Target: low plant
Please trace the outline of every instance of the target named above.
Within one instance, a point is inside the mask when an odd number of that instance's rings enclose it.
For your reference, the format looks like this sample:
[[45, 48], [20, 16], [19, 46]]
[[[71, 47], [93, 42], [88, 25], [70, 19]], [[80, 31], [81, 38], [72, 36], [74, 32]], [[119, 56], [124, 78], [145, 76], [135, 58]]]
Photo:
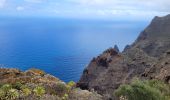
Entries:
[[1, 89], [0, 90], [0, 100], [4, 100], [5, 98], [6, 93]]
[[64, 94], [64, 97], [63, 95], [62, 100], [68, 100], [68, 94]]
[[38, 86], [34, 88], [33, 91], [36, 96], [41, 97], [45, 94], [45, 88], [41, 86]]
[[76, 83], [73, 81], [71, 81], [67, 83], [67, 85], [70, 89], [76, 86]]
[[29, 96], [32, 92], [30, 88], [26, 87], [21, 89], [22, 93], [22, 95], [26, 97], [27, 96]]
[[12, 90], [12, 85], [8, 84], [4, 84], [1, 88], [6, 94], [11, 88]]
[[70, 91], [68, 90], [70, 90], [66, 84], [62, 83], [57, 83], [57, 85], [55, 87], [56, 94], [61, 97], [62, 97]]
[[6, 95], [6, 99], [9, 100], [14, 100], [18, 98], [19, 97], [19, 93], [18, 90], [14, 89], [10, 89], [7, 93]]
[[124, 98], [127, 100], [170, 100], [169, 96], [170, 94], [170, 87], [166, 84], [157, 80], [146, 80], [142, 81], [138, 79], [133, 80], [129, 85], [122, 85], [116, 90], [115, 95], [122, 100], [121, 98], [123, 97]]
[[23, 85], [21, 82], [17, 82], [11, 86], [14, 88], [20, 90]]
[[5, 84], [1, 86], [0, 91], [0, 100], [13, 100], [18, 98], [19, 97], [19, 93], [17, 89], [13, 89], [12, 87], [13, 86], [9, 84]]

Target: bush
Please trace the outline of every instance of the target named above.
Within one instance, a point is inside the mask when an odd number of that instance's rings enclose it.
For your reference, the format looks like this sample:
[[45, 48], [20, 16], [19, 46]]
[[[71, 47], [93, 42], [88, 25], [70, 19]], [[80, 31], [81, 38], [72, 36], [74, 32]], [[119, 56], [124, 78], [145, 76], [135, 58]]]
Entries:
[[57, 83], [56, 87], [55, 88], [56, 94], [61, 97], [62, 97], [69, 92], [69, 89], [66, 84], [61, 83]]
[[127, 98], [127, 100], [170, 100], [169, 96], [170, 94], [170, 90], [168, 89], [170, 89], [168, 85], [162, 82], [155, 80], [149, 80], [141, 81], [137, 79], [135, 80], [130, 84], [128, 85], [123, 85], [118, 88], [115, 93], [115, 95], [121, 99], [123, 96], [123, 98]]
[[23, 85], [22, 83], [18, 82], [17, 82], [11, 86], [14, 88], [20, 90]]
[[41, 97], [45, 94], [45, 88], [40, 86], [39, 86], [35, 88], [34, 89], [33, 91], [36, 96]]
[[31, 89], [27, 88], [29, 87], [25, 87], [21, 89], [23, 97], [24, 96], [28, 96], [32, 93]]
[[76, 83], [73, 81], [71, 81], [67, 83], [67, 85], [70, 89], [76, 86]]
[[64, 97], [63, 95], [62, 100], [68, 100], [68, 94], [64, 94]]
[[0, 89], [0, 100], [13, 100], [18, 98], [19, 97], [19, 93], [17, 89], [13, 89], [12, 86], [13, 85], [8, 84], [4, 84]]
[[4, 100], [5, 98], [5, 94], [6, 94], [1, 88], [0, 91], [0, 100]]
[[12, 90], [12, 85], [8, 84], [4, 84], [1, 88], [6, 94], [11, 88]]
[[6, 99], [9, 100], [14, 100], [18, 98], [19, 96], [19, 92], [15, 89], [11, 89], [7, 92], [6, 97]]

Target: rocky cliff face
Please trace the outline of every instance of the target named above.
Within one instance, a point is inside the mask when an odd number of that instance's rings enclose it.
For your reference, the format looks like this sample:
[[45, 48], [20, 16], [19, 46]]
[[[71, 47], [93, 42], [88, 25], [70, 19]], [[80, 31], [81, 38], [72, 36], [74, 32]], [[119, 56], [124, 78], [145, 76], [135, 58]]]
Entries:
[[106, 99], [112, 99], [114, 98], [113, 94], [114, 92], [121, 84], [128, 83], [132, 80], [133, 77], [136, 77], [152, 79], [154, 78], [162, 80], [170, 83], [170, 51], [170, 15], [168, 15], [164, 17], [155, 17], [152, 21], [150, 25], [143, 31], [134, 43], [127, 48], [121, 53], [116, 52], [116, 50], [112, 49], [112, 48], [105, 51], [104, 53], [97, 57], [92, 60], [88, 66], [84, 71], [82, 76], [79, 82], [78, 81], [78, 86], [83, 89], [95, 90], [100, 94], [104, 95]]

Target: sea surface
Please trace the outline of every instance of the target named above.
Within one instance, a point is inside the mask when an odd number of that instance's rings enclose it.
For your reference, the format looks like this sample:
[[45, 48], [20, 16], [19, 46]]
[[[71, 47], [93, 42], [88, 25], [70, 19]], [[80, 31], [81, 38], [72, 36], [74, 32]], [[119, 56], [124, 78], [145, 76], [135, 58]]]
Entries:
[[88, 64], [92, 58], [102, 53], [105, 49], [113, 47], [116, 43], [122, 52], [125, 45], [130, 44], [134, 41], [142, 30], [148, 25], [149, 21], [130, 21], [124, 20], [120, 21], [114, 20], [83, 20], [77, 19], [55, 18], [28, 18], [6, 17], [1, 17], [0, 20], [0, 66], [3, 67], [14, 68], [18, 68], [22, 70], [26, 70], [32, 68], [37, 68], [43, 70], [48, 73], [60, 78], [66, 82], [73, 80], [74, 81], [78, 81], [84, 69]]

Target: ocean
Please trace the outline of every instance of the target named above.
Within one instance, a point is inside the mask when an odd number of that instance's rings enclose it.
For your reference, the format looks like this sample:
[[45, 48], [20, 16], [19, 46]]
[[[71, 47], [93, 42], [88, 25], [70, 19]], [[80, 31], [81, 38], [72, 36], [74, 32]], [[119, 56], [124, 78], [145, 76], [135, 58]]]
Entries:
[[100, 54], [108, 48], [113, 47], [116, 43], [122, 52], [125, 45], [133, 43], [141, 31], [148, 25], [148, 21], [112, 20], [94, 20], [58, 18], [33, 18], [5, 17], [1, 17], [0, 20], [0, 67], [14, 68], [18, 68], [24, 71], [31, 68], [37, 68], [43, 70], [47, 73], [51, 74], [57, 77], [66, 82], [71, 81], [78, 81], [82, 73], [84, 68], [88, 65], [92, 58]]

